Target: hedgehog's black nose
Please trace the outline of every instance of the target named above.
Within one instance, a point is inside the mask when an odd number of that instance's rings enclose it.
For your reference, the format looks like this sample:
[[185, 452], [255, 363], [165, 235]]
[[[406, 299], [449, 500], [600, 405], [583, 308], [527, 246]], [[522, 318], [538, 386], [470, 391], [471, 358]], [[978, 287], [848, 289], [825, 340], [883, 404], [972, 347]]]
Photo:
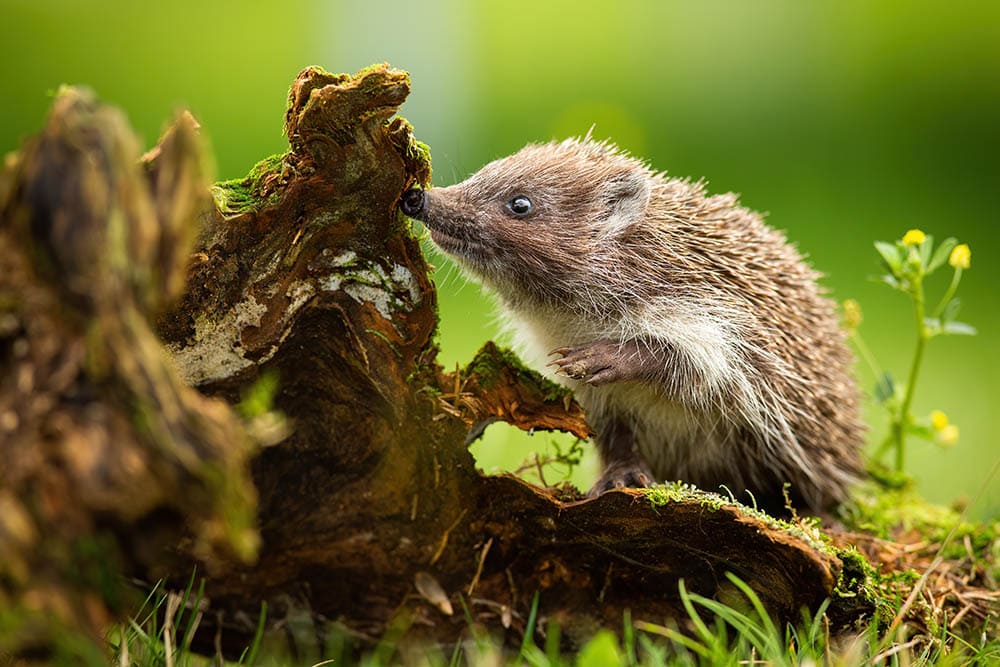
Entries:
[[410, 217], [418, 217], [424, 207], [425, 198], [423, 190], [417, 189], [410, 189], [401, 196], [400, 207], [403, 213]]

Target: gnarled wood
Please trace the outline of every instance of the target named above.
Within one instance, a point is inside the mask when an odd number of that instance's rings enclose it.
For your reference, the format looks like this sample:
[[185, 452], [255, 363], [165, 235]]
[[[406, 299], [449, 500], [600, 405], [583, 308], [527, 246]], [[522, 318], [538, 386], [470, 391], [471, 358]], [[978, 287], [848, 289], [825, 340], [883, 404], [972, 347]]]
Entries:
[[140, 164], [137, 142], [119, 112], [99, 105], [87, 91], [67, 89], [59, 94], [44, 130], [9, 163], [0, 181], [0, 486], [0, 605], [6, 612], [0, 631], [0, 652], [28, 653], [43, 659], [80, 631], [101, 642], [109, 618], [129, 607], [121, 572], [163, 573], [171, 569], [165, 548], [183, 541], [186, 550], [210, 566], [252, 557], [258, 541], [253, 525], [255, 493], [249, 478], [248, 459], [255, 445], [225, 402], [204, 397], [182, 381], [153, 331], [149, 318], [179, 292], [196, 228], [193, 212], [205, 206], [207, 185], [193, 119], [182, 115], [145, 164]]

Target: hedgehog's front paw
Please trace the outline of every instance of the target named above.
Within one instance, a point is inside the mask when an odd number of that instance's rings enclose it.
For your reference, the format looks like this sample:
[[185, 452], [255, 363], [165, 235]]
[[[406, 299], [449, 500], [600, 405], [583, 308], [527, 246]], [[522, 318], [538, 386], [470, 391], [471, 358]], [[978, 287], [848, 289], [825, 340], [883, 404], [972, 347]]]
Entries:
[[625, 488], [645, 488], [654, 483], [654, 478], [651, 472], [644, 462], [636, 460], [625, 462], [616, 462], [607, 466], [598, 480], [588, 492], [587, 497], [594, 498], [608, 491]]
[[622, 373], [620, 346], [607, 338], [592, 343], [558, 348], [550, 353], [562, 356], [547, 365], [555, 368], [555, 372], [576, 380], [580, 380], [592, 385], [600, 385], [624, 379], [626, 373]]

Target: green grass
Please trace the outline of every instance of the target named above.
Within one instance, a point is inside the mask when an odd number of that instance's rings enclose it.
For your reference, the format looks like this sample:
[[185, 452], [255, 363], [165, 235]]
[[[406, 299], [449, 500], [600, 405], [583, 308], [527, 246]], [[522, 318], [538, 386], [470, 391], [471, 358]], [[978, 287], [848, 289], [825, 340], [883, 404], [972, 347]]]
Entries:
[[[533, 667], [675, 666], [800, 665], [949, 665], [1000, 664], [1000, 642], [993, 628], [984, 628], [978, 637], [964, 638], [942, 629], [934, 635], [916, 633], [905, 623], [886, 633], [887, 619], [876, 618], [853, 633], [832, 632], [824, 603], [815, 614], [804, 613], [799, 624], [782, 626], [774, 622], [753, 590], [736, 576], [726, 575], [745, 598], [738, 608], [688, 591], [682, 579], [679, 583], [680, 598], [687, 615], [678, 622], [657, 623], [623, 616], [621, 636], [608, 629], [602, 629], [576, 650], [568, 652], [561, 646], [561, 627], [553, 622], [543, 623], [539, 615], [539, 594], [535, 595], [519, 650], [505, 645], [476, 627], [463, 602], [467, 623], [464, 640], [452, 646], [431, 645], [417, 646], [402, 641], [410, 625], [401, 617], [390, 623], [384, 636], [371, 649], [355, 648], [342, 632], [329, 637], [325, 649], [269, 643], [263, 634], [266, 613], [262, 613], [255, 638], [236, 662], [224, 662], [228, 665], [357, 665], [367, 667], [396, 664], [438, 666], [477, 665], [529, 665]], [[133, 619], [108, 633], [113, 664], [143, 666], [194, 666], [220, 664], [222, 658], [193, 654], [190, 643], [201, 619], [205, 599], [203, 585], [196, 586], [194, 574], [183, 592], [168, 592], [157, 585]]]
[[[218, 657], [200, 655], [192, 651], [192, 643], [209, 601], [205, 598], [204, 579], [197, 583], [197, 572], [193, 571], [184, 591], [167, 591], [161, 582], [154, 586], [135, 615], [125, 623], [114, 627], [108, 634], [107, 640], [114, 664], [120, 665], [182, 667], [218, 664]], [[226, 664], [241, 665], [265, 664], [258, 659], [266, 618], [266, 605], [262, 605], [262, 610], [254, 639], [244, 650], [238, 661]]]

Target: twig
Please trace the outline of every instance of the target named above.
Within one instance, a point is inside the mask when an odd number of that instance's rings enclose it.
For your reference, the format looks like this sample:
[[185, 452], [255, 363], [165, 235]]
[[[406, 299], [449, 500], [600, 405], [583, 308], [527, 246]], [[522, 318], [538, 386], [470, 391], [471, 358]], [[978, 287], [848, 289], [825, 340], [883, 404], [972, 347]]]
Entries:
[[973, 609], [973, 605], [971, 603], [967, 603], [954, 617], [949, 624], [949, 629], [954, 629], [960, 621], [969, 611]]
[[916, 584], [906, 599], [890, 625], [886, 636], [890, 635], [899, 625], [920, 594], [929, 577], [934, 571], [944, 560], [939, 553], [935, 558]]
[[173, 667], [174, 663], [173, 654], [173, 641], [172, 636], [173, 618], [181, 602], [181, 597], [170, 591], [167, 596], [166, 612], [164, 620], [163, 633], [164, 659], [166, 667]]
[[438, 548], [429, 563], [430, 565], [434, 565], [442, 555], [447, 545], [450, 533], [455, 529], [467, 513], [468, 509], [463, 509], [463, 510], [453, 523], [448, 527], [442, 536], [440, 544]]
[[874, 657], [871, 664], [877, 664], [894, 655], [902, 651], [912, 647], [922, 642], [924, 638], [922, 636], [918, 636], [905, 643], [896, 645]]
[[476, 571], [467, 591], [467, 596], [471, 598], [473, 591], [478, 583], [484, 568], [485, 559], [493, 543], [493, 537], [490, 537], [481, 551]]

